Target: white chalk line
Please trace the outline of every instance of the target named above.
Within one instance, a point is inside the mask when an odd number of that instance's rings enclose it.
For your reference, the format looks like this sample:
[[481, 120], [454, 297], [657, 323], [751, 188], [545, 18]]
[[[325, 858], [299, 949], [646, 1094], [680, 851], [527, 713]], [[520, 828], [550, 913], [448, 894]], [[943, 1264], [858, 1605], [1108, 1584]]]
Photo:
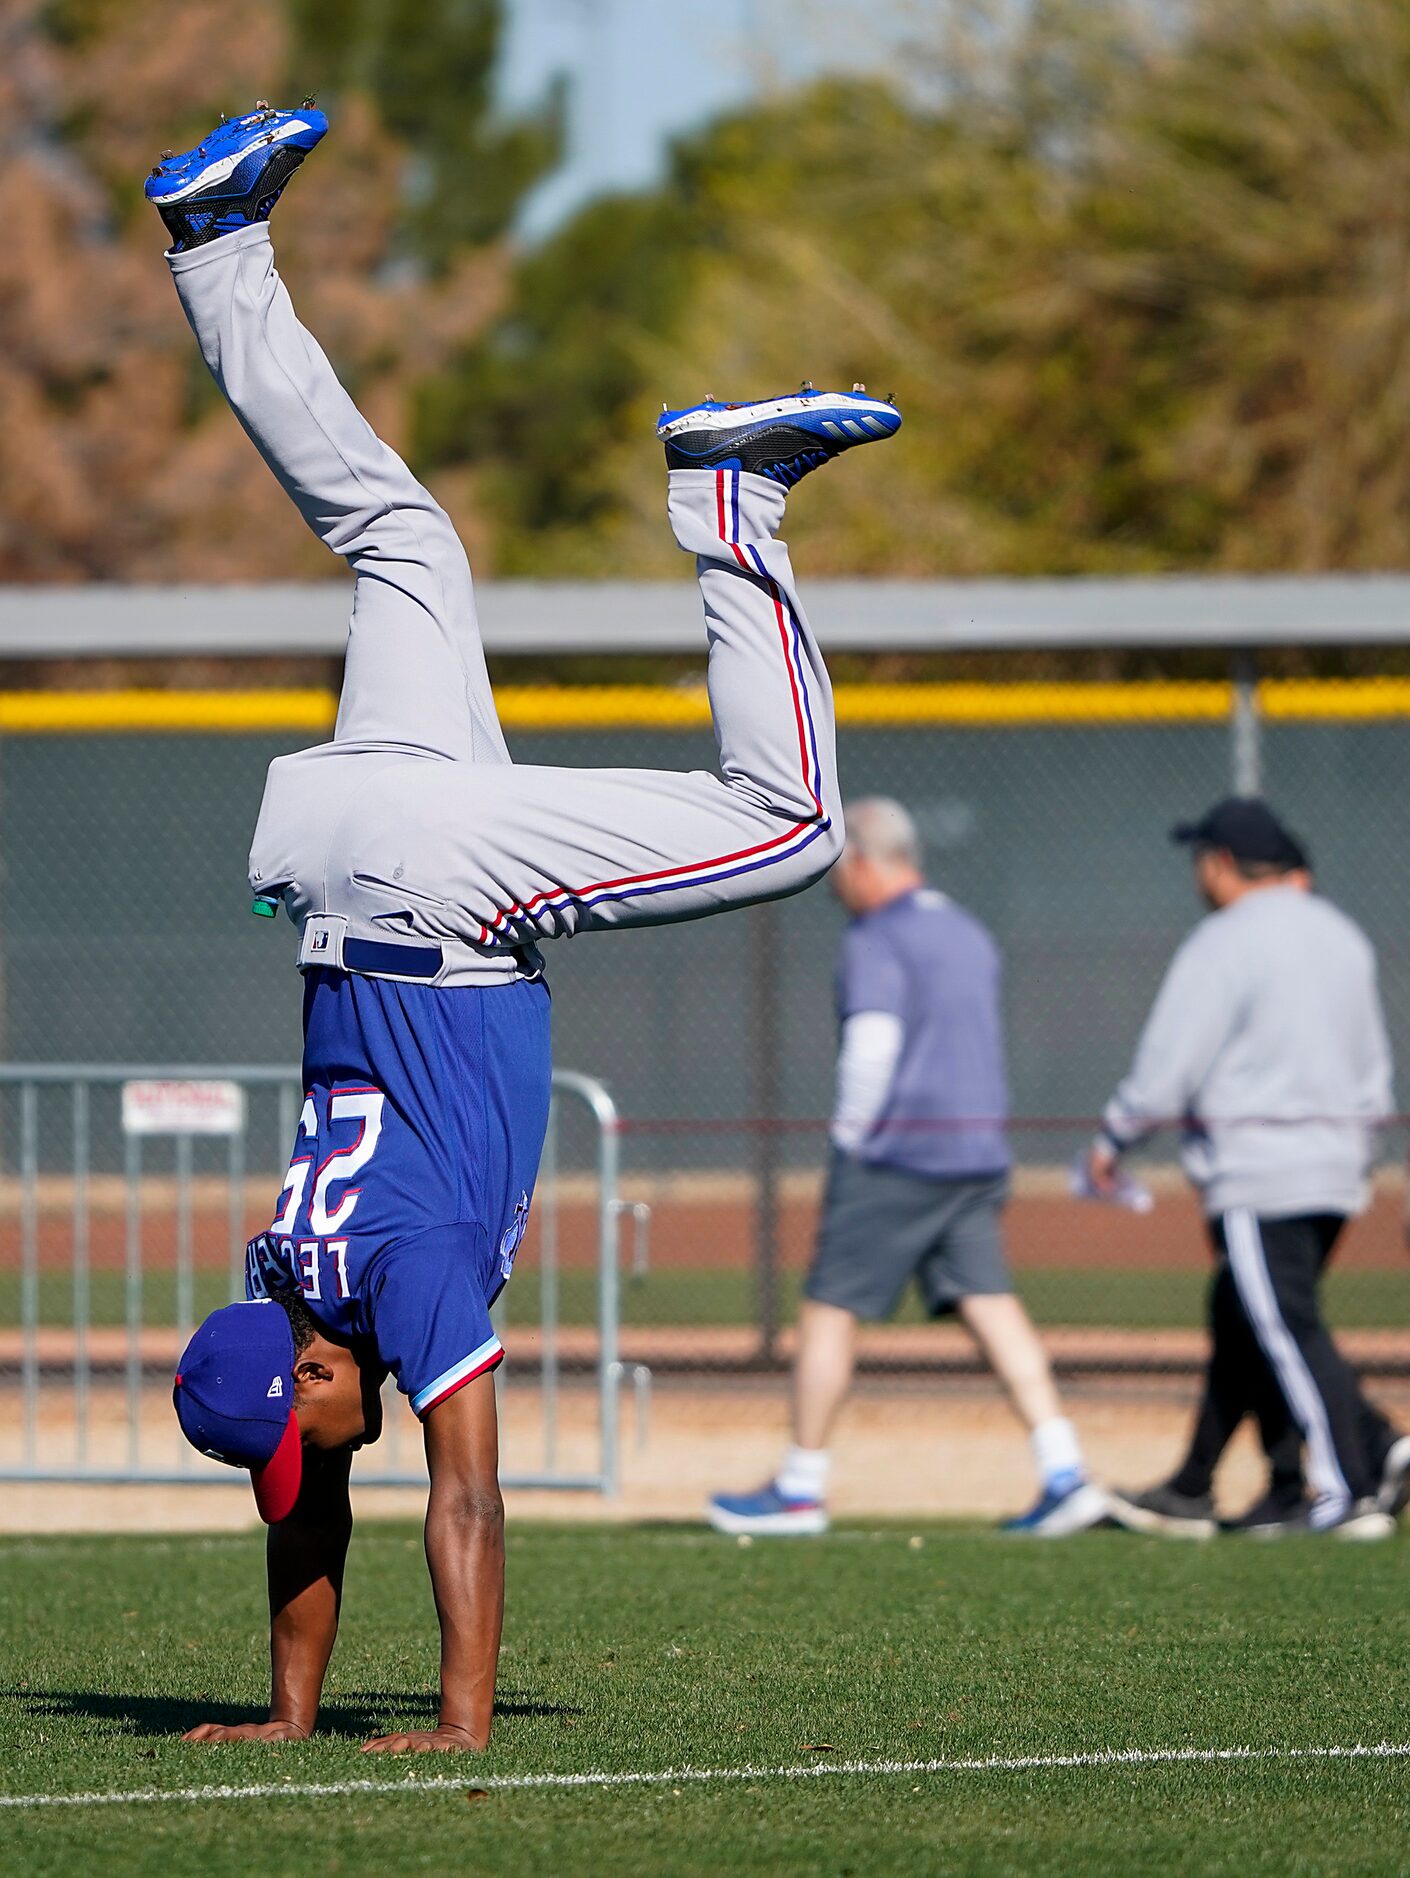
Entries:
[[1410, 1759], [1410, 1743], [1383, 1743], [1340, 1746], [1191, 1748], [1108, 1750], [1073, 1754], [957, 1759], [853, 1760], [767, 1767], [755, 1766], [638, 1771], [477, 1776], [471, 1769], [458, 1776], [308, 1783], [293, 1782], [58, 1794], [50, 1793], [0, 1795], [0, 1809], [25, 1810], [71, 1807], [198, 1803], [281, 1798], [337, 1798], [365, 1794], [429, 1793], [473, 1789], [503, 1792], [638, 1787], [675, 1787], [715, 1783], [859, 1776], [1002, 1774], [1036, 1771], [1139, 1768], [1165, 1765]]

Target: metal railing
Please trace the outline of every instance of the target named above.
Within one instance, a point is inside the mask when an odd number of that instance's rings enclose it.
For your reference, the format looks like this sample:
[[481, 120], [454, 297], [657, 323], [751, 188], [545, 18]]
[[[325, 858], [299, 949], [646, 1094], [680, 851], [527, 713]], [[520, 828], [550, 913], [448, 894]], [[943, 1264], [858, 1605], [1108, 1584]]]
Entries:
[[[246, 1238], [267, 1224], [293, 1137], [302, 1092], [298, 1067], [231, 1065], [0, 1065], [0, 1481], [229, 1484], [231, 1472], [193, 1452], [176, 1427], [168, 1393], [176, 1361], [200, 1316], [242, 1292]], [[499, 1373], [508, 1461], [501, 1480], [510, 1487], [615, 1493], [619, 1466], [619, 1215], [619, 1133], [616, 1107], [602, 1083], [573, 1071], [555, 1071], [548, 1131], [530, 1233], [495, 1317], [506, 1332], [509, 1360]], [[389, 1382], [384, 1436], [354, 1471], [359, 1487], [423, 1484], [425, 1465], [405, 1453], [411, 1413]], [[518, 1455], [537, 1444], [538, 1465], [519, 1465]]]

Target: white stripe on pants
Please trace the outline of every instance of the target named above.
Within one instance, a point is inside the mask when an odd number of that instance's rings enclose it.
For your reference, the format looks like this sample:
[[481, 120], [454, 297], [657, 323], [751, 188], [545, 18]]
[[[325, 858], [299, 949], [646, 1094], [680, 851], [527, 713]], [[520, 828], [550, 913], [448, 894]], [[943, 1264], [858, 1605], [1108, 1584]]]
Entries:
[[1222, 1215], [1231, 1273], [1241, 1302], [1261, 1348], [1275, 1374], [1290, 1411], [1306, 1442], [1308, 1480], [1315, 1497], [1310, 1519], [1314, 1526], [1329, 1526], [1344, 1514], [1351, 1502], [1350, 1489], [1341, 1468], [1323, 1398], [1301, 1350], [1282, 1315], [1268, 1267], [1257, 1216], [1249, 1208], [1235, 1208]]

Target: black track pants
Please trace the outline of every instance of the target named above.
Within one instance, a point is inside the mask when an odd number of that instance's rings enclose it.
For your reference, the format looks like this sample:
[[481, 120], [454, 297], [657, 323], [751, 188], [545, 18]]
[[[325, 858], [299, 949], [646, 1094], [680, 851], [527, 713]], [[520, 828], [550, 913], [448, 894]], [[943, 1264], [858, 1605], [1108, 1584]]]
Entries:
[[1270, 1492], [1289, 1504], [1301, 1502], [1304, 1492], [1301, 1434], [1289, 1414], [1274, 1373], [1265, 1358], [1242, 1306], [1223, 1249], [1216, 1244], [1218, 1263], [1210, 1285], [1207, 1310], [1210, 1347], [1203, 1392], [1186, 1457], [1170, 1483], [1181, 1493], [1195, 1498], [1210, 1493], [1216, 1468], [1246, 1415], [1254, 1414], [1258, 1422], [1260, 1439], [1270, 1465]]
[[[1322, 1271], [1345, 1221], [1341, 1215], [1323, 1214], [1268, 1219], [1247, 1209], [1232, 1209], [1210, 1222], [1221, 1261], [1218, 1285], [1227, 1273], [1232, 1296], [1221, 1290], [1221, 1322], [1235, 1300], [1247, 1329], [1305, 1446], [1307, 1479], [1313, 1498], [1313, 1524], [1334, 1523], [1353, 1501], [1374, 1494], [1377, 1483], [1376, 1455], [1369, 1449], [1384, 1421], [1362, 1398], [1354, 1373], [1337, 1348], [1320, 1314], [1318, 1291]], [[1269, 1414], [1269, 1398], [1260, 1372], [1250, 1366], [1250, 1406]], [[1263, 1430], [1277, 1438], [1276, 1409]]]

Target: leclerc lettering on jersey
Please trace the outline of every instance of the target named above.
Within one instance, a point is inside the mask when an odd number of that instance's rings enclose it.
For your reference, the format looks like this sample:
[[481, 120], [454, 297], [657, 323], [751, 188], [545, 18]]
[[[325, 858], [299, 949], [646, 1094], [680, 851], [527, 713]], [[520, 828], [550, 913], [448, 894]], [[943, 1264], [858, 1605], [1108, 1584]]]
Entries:
[[[273, 1220], [247, 1247], [246, 1292], [253, 1299], [281, 1290], [297, 1291], [318, 1323], [378, 1355], [421, 1415], [503, 1358], [488, 1310], [510, 1274], [527, 1225], [546, 1115], [547, 991], [534, 982], [508, 986], [472, 998], [316, 969], [307, 975], [308, 1064], [337, 1063], [342, 1074], [324, 1084], [311, 1075]], [[485, 1074], [496, 1086], [470, 1093], [401, 1069], [440, 1061]], [[515, 1120], [511, 1143], [481, 1125], [487, 1103]], [[448, 1039], [440, 1056], [427, 1047], [427, 1032], [445, 1024], [474, 1030]], [[492, 1050], [479, 1041], [484, 1027], [505, 1031]]]

